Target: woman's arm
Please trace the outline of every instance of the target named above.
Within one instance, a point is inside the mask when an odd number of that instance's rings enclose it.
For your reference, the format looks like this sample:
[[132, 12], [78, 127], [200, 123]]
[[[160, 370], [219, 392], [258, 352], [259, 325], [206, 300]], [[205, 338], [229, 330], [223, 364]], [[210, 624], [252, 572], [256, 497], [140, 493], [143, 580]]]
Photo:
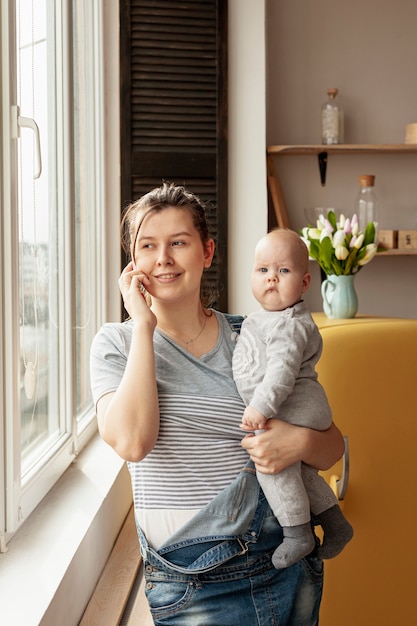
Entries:
[[131, 346], [124, 375], [117, 390], [102, 397], [97, 404], [97, 415], [99, 431], [103, 439], [126, 461], [141, 461], [153, 448], [159, 433], [159, 413], [155, 374], [153, 343], [152, 339], [153, 331], [150, 333], [134, 326]]
[[133, 322], [132, 340], [125, 370], [118, 389], [114, 392], [105, 395], [97, 402], [97, 414], [99, 430], [102, 438], [126, 461], [140, 461], [153, 449], [159, 433], [159, 410], [155, 368], [153, 337], [156, 320], [141, 293], [141, 284], [144, 277], [132, 275], [130, 263], [122, 274], [119, 282], [126, 308], [130, 314]]
[[319, 470], [325, 470], [329, 468], [340, 459], [344, 452], [344, 442], [342, 434], [334, 423], [326, 431], [319, 431], [292, 425], [277, 419], [270, 419], [267, 423], [266, 429], [263, 433], [256, 435], [248, 435], [242, 441], [242, 445], [248, 452], [256, 467], [260, 472], [268, 474], [276, 474], [295, 462], [302, 461]]

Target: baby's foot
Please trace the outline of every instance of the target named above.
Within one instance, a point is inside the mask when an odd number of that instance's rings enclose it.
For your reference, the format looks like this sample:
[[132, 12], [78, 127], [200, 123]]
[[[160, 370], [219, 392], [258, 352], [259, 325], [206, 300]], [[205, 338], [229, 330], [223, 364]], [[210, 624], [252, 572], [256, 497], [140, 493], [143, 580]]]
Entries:
[[315, 546], [315, 541], [310, 524], [308, 523], [302, 525], [291, 527], [283, 527], [284, 537], [283, 541], [275, 550], [272, 557], [272, 562], [275, 568], [279, 569], [288, 567], [298, 561], [312, 552]]
[[328, 559], [333, 558], [339, 554], [353, 537], [353, 528], [344, 516], [339, 506], [335, 505], [320, 514], [319, 518], [324, 534], [322, 545], [317, 548], [317, 556], [322, 559]]

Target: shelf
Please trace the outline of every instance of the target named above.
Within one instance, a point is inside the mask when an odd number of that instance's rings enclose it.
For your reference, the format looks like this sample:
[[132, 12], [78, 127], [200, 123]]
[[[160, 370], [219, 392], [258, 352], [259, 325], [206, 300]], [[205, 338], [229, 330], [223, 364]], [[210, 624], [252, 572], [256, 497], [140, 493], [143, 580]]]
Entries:
[[[318, 162], [322, 187], [326, 183], [327, 160], [330, 155], [386, 154], [417, 154], [417, 144], [342, 144], [328, 145], [318, 144], [316, 145], [272, 145], [267, 147], [267, 175], [268, 187], [277, 220], [278, 227], [291, 228], [282, 188], [274, 167], [274, 157], [281, 156], [303, 156], [314, 155], [318, 157]], [[417, 254], [417, 251], [409, 250], [392, 250], [379, 254], [388, 255], [410, 255]]]
[[417, 255], [417, 249], [407, 248], [405, 249], [392, 249], [386, 250], [379, 252], [377, 252], [377, 256], [404, 256]]
[[352, 154], [417, 154], [417, 144], [345, 144], [327, 145], [320, 144], [316, 145], [272, 145], [267, 148], [267, 155], [275, 156], [282, 155], [317, 155], [323, 152], [336, 155], [341, 154], [345, 155]]

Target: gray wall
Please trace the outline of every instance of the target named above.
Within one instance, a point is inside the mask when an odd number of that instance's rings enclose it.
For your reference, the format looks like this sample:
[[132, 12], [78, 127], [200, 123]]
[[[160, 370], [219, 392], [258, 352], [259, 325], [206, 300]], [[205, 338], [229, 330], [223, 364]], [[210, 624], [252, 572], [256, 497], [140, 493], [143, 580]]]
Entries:
[[[416, 70], [417, 48], [417, 3], [413, 0], [351, 0], [347, 2], [331, 0], [266, 0], [266, 61], [267, 65], [266, 128], [266, 144], [320, 144], [320, 108], [328, 87], [338, 87], [340, 100], [345, 110], [345, 143], [404, 143], [406, 123], [417, 122], [417, 89]], [[297, 229], [305, 225], [304, 207], [336, 207], [349, 215], [353, 214], [359, 174], [375, 174], [379, 209], [378, 220], [381, 228], [417, 229], [417, 155], [329, 156], [326, 186], [321, 188], [316, 157], [276, 157], [275, 162], [283, 186], [292, 228]], [[355, 281], [359, 298], [359, 313], [417, 318], [417, 256], [377, 258], [360, 271]], [[318, 267], [312, 263], [313, 284], [307, 299], [312, 310], [322, 310]]]

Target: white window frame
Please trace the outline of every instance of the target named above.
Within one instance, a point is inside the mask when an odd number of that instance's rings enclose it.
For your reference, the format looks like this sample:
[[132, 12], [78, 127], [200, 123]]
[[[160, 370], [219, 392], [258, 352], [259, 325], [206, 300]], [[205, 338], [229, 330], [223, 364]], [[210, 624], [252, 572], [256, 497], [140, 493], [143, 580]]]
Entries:
[[[72, 47], [71, 42], [72, 0], [53, 0], [61, 27], [62, 73], [57, 89], [62, 103], [62, 133], [57, 145], [60, 162], [58, 169], [63, 175], [59, 189], [59, 211], [63, 214], [65, 238], [62, 262], [64, 270], [64, 326], [59, 338], [62, 349], [63, 360], [59, 385], [60, 403], [67, 427], [66, 431], [44, 458], [40, 459], [34, 471], [22, 481], [21, 473], [19, 387], [20, 340], [19, 335], [17, 176], [17, 142], [12, 113], [16, 101], [15, 44], [10, 34], [15, 32], [14, 0], [7, 0], [1, 3], [0, 23], [1, 31], [0, 72], [1, 97], [0, 110], [0, 128], [2, 139], [0, 159], [0, 194], [1, 210], [0, 231], [0, 290], [2, 305], [0, 309], [0, 346], [2, 357], [2, 376], [0, 382], [0, 458], [5, 459], [0, 465], [0, 552], [6, 551], [8, 541], [65, 471], [96, 430], [93, 406], [90, 414], [79, 420], [83, 427], [78, 433], [75, 411], [74, 311], [73, 250], [71, 215], [73, 203], [72, 130], [72, 112], [73, 102], [71, 84]], [[96, 211], [95, 267], [104, 269], [105, 221], [104, 184], [104, 114], [102, 14], [103, 0], [90, 0], [92, 7], [92, 46], [96, 66], [95, 81], [91, 88], [95, 141], [93, 158], [95, 159], [94, 194], [94, 206], [90, 209]], [[98, 275], [92, 297], [95, 302], [95, 327], [99, 327], [104, 320], [104, 287], [105, 271]]]

